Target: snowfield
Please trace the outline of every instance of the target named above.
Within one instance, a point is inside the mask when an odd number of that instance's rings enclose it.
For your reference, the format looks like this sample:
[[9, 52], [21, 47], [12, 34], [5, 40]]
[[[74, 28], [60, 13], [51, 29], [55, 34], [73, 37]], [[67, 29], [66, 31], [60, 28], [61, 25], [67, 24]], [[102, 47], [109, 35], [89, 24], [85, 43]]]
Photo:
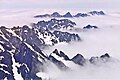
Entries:
[[[98, 16], [74, 18], [67, 18], [69, 19], [75, 22], [76, 22], [77, 25], [74, 27], [79, 28], [80, 28], [80, 30], [76, 30], [70, 31], [68, 32], [74, 33], [72, 32], [78, 33], [82, 41], [78, 41], [67, 43], [62, 42], [64, 43], [57, 44], [53, 46], [47, 47], [43, 50], [45, 53], [49, 55], [53, 51], [56, 49], [63, 51], [63, 52], [71, 58], [77, 54], [78, 53], [82, 54], [84, 57], [89, 59], [90, 57], [95, 56], [99, 56], [103, 54], [107, 53], [115, 59], [116, 60], [111, 60], [111, 62], [104, 64], [100, 63], [99, 65], [95, 66], [88, 63], [85, 67], [78, 67], [77, 65], [73, 66], [73, 63], [65, 62], [68, 65], [72, 67], [72, 70], [66, 71], [60, 71], [54, 66], [56, 65], [50, 64], [47, 69], [46, 67], [46, 73], [39, 73], [36, 75], [40, 76], [42, 75], [44, 79], [63, 80], [120, 80], [120, 75], [119, 77], [120, 71], [120, 28], [120, 13], [116, 12], [111, 12], [107, 11], [105, 16]], [[38, 14], [51, 13], [56, 10], [51, 11], [49, 10], [23, 10], [9, 11], [1, 10], [0, 13], [0, 25], [3, 26], [9, 27], [18, 26], [22, 26], [26, 24], [29, 25], [34, 22], [36, 23], [37, 21], [44, 20], [50, 20], [50, 18], [34, 18], [32, 17]], [[83, 30], [82, 28], [85, 26], [90, 25], [96, 26], [100, 29], [93, 29]], [[79, 11], [73, 11], [72, 9], [71, 13], [75, 13]], [[62, 9], [61, 14], [66, 13]], [[57, 11], [60, 12], [60, 11], [61, 10]]]

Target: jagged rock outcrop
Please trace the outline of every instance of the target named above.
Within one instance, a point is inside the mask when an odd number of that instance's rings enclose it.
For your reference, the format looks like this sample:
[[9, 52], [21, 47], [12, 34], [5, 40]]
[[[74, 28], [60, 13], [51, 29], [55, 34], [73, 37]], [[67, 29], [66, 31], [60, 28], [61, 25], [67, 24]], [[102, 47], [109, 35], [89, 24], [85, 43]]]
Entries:
[[64, 15], [63, 16], [63, 17], [68, 18], [72, 18], [73, 17], [70, 12], [68, 12]]
[[83, 27], [83, 29], [98, 29], [98, 27], [96, 26], [86, 25], [88, 26]]
[[66, 55], [61, 51], [59, 52], [56, 48], [49, 56], [49, 60], [51, 61], [59, 67], [59, 68], [65, 70], [63, 69], [67, 69], [67, 67], [64, 63], [64, 62], [61, 61], [65, 60], [69, 60], [69, 57]]
[[52, 33], [57, 37], [60, 42], [64, 42], [77, 41], [81, 40], [78, 34], [73, 34], [75, 33], [71, 34], [67, 32], [55, 31]]
[[72, 33], [59, 31], [57, 30], [64, 29], [68, 29], [69, 27], [69, 29], [74, 27], [76, 24], [76, 23], [71, 21], [67, 19], [63, 19], [59, 20], [55, 19], [51, 19], [50, 21], [39, 21], [36, 25], [35, 23], [32, 25], [33, 29], [36, 29], [40, 31], [41, 32], [45, 33], [46, 31], [46, 34], [49, 33], [49, 35], [53, 36], [54, 38], [51, 40], [56, 43], [59, 42], [64, 42], [77, 41], [81, 40], [78, 34], [73, 33], [72, 35]]
[[84, 65], [85, 61], [86, 61], [84, 57], [80, 54], [78, 54], [72, 58], [72, 61], [76, 64], [80, 65]]
[[111, 58], [107, 52], [106, 54], [99, 56], [101, 57], [92, 57], [89, 59], [84, 58], [84, 56], [80, 54], [75, 55], [74, 57], [70, 59], [64, 52], [60, 51], [59, 52], [56, 48], [49, 56], [49, 60], [51, 61], [59, 67], [59, 68], [64, 70], [65, 69], [69, 69], [70, 67], [69, 63], [70, 65], [73, 61], [74, 64], [71, 65], [73, 65], [78, 64], [76, 65], [83, 66], [84, 67], [86, 63], [87, 65], [88, 61], [90, 64], [95, 64], [96, 66], [96, 64], [109, 62], [110, 58]]
[[102, 55], [99, 57], [92, 57], [89, 59], [90, 63], [95, 64], [99, 63], [100, 62], [104, 63], [102, 62], [108, 62], [111, 57], [110, 57], [108, 53], [107, 53], [103, 55]]

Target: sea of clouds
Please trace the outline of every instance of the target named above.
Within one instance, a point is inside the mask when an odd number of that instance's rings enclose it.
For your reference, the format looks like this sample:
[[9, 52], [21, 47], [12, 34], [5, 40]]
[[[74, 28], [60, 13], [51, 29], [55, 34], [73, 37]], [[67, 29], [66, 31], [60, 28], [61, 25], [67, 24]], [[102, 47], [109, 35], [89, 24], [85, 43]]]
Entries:
[[[74, 67], [74, 68], [68, 71], [62, 71], [57, 68], [54, 64], [50, 64], [46, 69], [45, 75], [54, 80], [119, 80], [120, 78], [119, 73], [120, 75], [120, 61], [119, 63], [120, 55], [120, 14], [118, 13], [109, 13], [108, 15], [102, 16], [98, 16], [82, 18], [71, 18], [71, 20], [76, 22], [77, 23], [76, 27], [81, 28], [89, 24], [98, 26], [100, 28], [97, 30], [87, 30], [75, 31], [71, 31], [79, 34], [82, 40], [83, 41], [76, 42], [64, 43], [58, 44], [54, 46], [50, 47], [46, 47], [48, 48], [44, 49], [44, 52], [48, 54], [52, 53], [53, 50], [56, 49], [60, 50], [64, 52], [71, 58], [77, 54], [78, 53], [82, 54], [84, 57], [89, 59], [90, 57], [95, 56], [99, 56], [106, 53], [108, 53], [114, 58], [109, 62], [104, 64], [100, 63], [98, 65], [94, 65], [88, 64], [84, 67], [80, 67], [76, 65], [72, 67]], [[1, 10], [0, 13], [0, 25], [3, 26], [1, 25], [11, 28], [9, 27], [17, 26], [21, 26], [26, 25], [24, 24], [30, 25], [31, 22], [36, 22], [43, 19], [34, 19], [33, 16], [37, 14], [41, 14], [41, 10], [30, 11], [28, 10], [21, 10], [11, 11]], [[52, 11], [48, 9], [49, 13], [52, 13]], [[47, 10], [43, 10], [43, 13], [47, 12], [45, 11]], [[63, 10], [61, 13], [65, 13]], [[45, 20], [49, 20], [47, 17]], [[41, 74], [37, 74], [40, 76], [41, 76]], [[73, 14], [76, 12], [72, 12]], [[59, 11], [60, 13], [60, 10]]]

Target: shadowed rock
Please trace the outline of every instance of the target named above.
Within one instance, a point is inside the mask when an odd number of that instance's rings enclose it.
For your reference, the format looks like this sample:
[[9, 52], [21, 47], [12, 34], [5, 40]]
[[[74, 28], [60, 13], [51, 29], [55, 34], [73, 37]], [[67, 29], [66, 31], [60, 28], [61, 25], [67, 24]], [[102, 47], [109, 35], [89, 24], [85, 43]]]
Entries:
[[96, 26], [86, 25], [88, 26], [83, 27], [83, 29], [98, 29], [98, 27]]
[[89, 59], [90, 63], [95, 64], [99, 63], [98, 62], [102, 63], [103, 62], [108, 62], [111, 57], [110, 57], [108, 53], [107, 53], [103, 55], [102, 55], [99, 57], [92, 57]]
[[63, 17], [70, 18], [72, 18], [73, 17], [70, 12], [68, 12], [64, 15], [63, 16]]
[[108, 53], [105, 54], [100, 56], [100, 58], [110, 58], [110, 57]]
[[64, 42], [77, 41], [81, 40], [78, 34], [73, 34], [75, 33], [71, 34], [67, 32], [55, 31], [52, 33], [58, 38], [60, 42]]
[[80, 54], [78, 54], [71, 59], [75, 64], [81, 65], [84, 65], [85, 61], [86, 61], [84, 57]]

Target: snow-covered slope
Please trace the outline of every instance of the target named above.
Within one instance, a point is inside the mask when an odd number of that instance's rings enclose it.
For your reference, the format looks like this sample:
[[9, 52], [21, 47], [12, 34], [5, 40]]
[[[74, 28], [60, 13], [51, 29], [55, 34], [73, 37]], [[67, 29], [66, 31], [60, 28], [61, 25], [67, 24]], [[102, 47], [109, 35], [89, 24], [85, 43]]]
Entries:
[[[7, 28], [3, 26], [0, 27], [0, 79], [4, 79], [7, 78], [9, 80], [15, 80], [20, 79], [27, 80], [25, 79], [29, 80], [33, 79], [34, 80], [41, 80], [42, 75], [41, 77], [38, 77], [36, 74], [36, 73], [44, 71], [44, 67], [43, 67], [45, 62], [49, 60], [49, 59], [48, 55], [43, 52], [42, 49], [46, 46], [51, 46], [59, 42], [68, 42], [72, 40], [80, 40], [80, 37], [67, 32], [66, 33], [68, 34], [64, 34], [65, 32], [63, 32], [59, 31], [59, 32], [61, 35], [56, 35], [57, 33], [52, 32], [48, 29], [39, 29], [35, 27], [32, 28], [27, 26], [27, 25], [22, 26], [24, 27], [19, 27]], [[69, 36], [69, 39], [65, 38], [65, 36]], [[75, 39], [71, 38], [74, 37], [75, 37]], [[61, 36], [62, 34], [64, 36]]]

